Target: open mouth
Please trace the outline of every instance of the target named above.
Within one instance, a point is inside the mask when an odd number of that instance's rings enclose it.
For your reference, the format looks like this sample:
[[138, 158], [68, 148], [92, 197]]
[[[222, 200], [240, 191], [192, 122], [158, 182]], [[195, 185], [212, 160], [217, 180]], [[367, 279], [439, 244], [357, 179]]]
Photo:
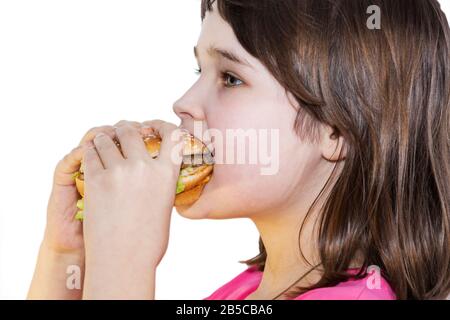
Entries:
[[201, 166], [206, 164], [209, 165], [214, 165], [215, 161], [214, 160], [214, 153], [208, 150], [206, 152], [202, 153], [186, 155], [183, 156], [182, 167], [182, 168], [191, 167], [196, 167]]

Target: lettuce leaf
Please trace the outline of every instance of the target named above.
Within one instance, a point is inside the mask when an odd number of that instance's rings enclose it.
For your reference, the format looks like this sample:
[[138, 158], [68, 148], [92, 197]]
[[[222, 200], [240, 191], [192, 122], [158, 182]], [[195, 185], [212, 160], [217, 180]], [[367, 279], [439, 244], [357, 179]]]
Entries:
[[185, 187], [185, 186], [182, 182], [180, 178], [179, 178], [177, 182], [176, 193], [177, 194], [178, 194], [184, 191]]
[[75, 216], [75, 220], [77, 220], [82, 221], [84, 218], [83, 210], [79, 210], [76, 214]]
[[78, 209], [83, 210], [84, 210], [84, 203], [83, 199], [80, 199], [78, 200], [76, 205]]

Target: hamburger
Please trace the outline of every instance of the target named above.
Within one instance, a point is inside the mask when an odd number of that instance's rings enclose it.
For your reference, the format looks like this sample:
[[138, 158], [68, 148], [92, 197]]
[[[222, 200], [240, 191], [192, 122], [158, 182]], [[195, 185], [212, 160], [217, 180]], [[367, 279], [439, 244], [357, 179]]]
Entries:
[[[201, 194], [206, 183], [208, 183], [212, 175], [214, 162], [212, 153], [200, 140], [189, 134], [183, 135], [183, 157], [175, 192], [175, 199], [174, 206], [181, 206], [190, 205], [197, 201]], [[83, 200], [84, 194], [84, 176], [83, 163], [81, 163], [80, 169], [75, 173], [73, 177], [75, 181], [77, 191], [81, 197], [77, 203], [78, 211], [74, 217], [78, 220], [83, 220], [83, 216], [84, 205]], [[159, 136], [151, 134], [143, 136], [143, 140], [147, 150], [154, 160], [159, 154], [161, 139]], [[121, 150], [119, 142], [114, 138], [115, 145]]]

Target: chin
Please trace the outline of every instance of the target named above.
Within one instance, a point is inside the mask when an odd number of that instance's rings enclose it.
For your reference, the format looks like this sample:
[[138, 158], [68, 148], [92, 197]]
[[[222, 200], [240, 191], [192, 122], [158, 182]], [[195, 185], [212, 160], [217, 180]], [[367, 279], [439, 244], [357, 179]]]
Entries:
[[229, 187], [229, 188], [217, 185], [217, 180], [214, 179], [214, 174], [209, 182], [204, 188], [200, 197], [194, 204], [175, 206], [175, 209], [179, 215], [185, 218], [194, 220], [203, 219], [222, 219], [243, 218], [248, 217], [247, 210], [249, 208], [243, 208], [241, 205], [249, 203], [238, 194], [242, 194], [236, 186], [236, 183]]

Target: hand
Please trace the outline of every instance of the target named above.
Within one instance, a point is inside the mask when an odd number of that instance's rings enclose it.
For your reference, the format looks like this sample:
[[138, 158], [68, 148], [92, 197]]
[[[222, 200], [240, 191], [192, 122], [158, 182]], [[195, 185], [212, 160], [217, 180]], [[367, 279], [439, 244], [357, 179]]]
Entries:
[[78, 221], [74, 220], [74, 216], [77, 210], [76, 205], [79, 196], [74, 183], [73, 174], [79, 170], [84, 147], [92, 143], [92, 140], [97, 133], [104, 132], [112, 136], [115, 132], [112, 126], [104, 126], [90, 129], [82, 139], [78, 147], [74, 149], [57, 164], [53, 179], [53, 185], [47, 208], [47, 223], [43, 241], [40, 250], [33, 278], [28, 294], [28, 299], [81, 299], [81, 288], [69, 288], [66, 283], [68, 267], [79, 266], [81, 280], [84, 272], [84, 245], [82, 233], [82, 224]]
[[79, 169], [84, 150], [88, 145], [93, 145], [92, 141], [97, 134], [101, 132], [113, 137], [115, 133], [113, 126], [102, 126], [90, 129], [81, 140], [79, 145], [61, 159], [58, 163], [54, 172], [53, 185], [47, 208], [47, 223], [44, 238], [43, 245], [47, 248], [57, 253], [77, 253], [84, 254], [84, 244], [82, 232], [82, 224], [74, 219], [77, 209], [76, 204], [79, 197], [75, 184], [74, 175]]
[[[172, 133], [178, 128], [174, 125], [160, 120], [144, 122], [149, 128], [140, 130], [134, 125], [124, 125], [116, 129], [116, 135], [121, 145], [122, 154], [109, 135], [98, 134], [93, 141], [95, 146], [86, 150], [84, 161], [85, 199], [84, 200], [84, 230], [86, 257], [86, 278], [85, 285], [87, 298], [96, 298], [100, 292], [111, 298], [121, 297], [120, 288], [131, 291], [139, 297], [136, 286], [140, 286], [144, 291], [150, 288], [151, 276], [164, 255], [168, 245], [170, 218], [173, 206], [177, 181], [181, 164], [181, 134], [173, 139]], [[162, 140], [159, 157], [153, 160], [146, 150], [142, 135], [153, 131], [160, 135]], [[178, 155], [173, 158], [173, 151], [178, 149]], [[146, 291], [147, 296], [152, 294]]]
[[92, 128], [85, 133], [78, 146], [60, 160], [55, 168], [53, 180], [53, 185], [47, 208], [47, 223], [44, 237], [43, 246], [59, 254], [64, 253], [79, 253], [84, 255], [84, 244], [82, 230], [82, 224], [73, 218], [78, 210], [76, 206], [79, 195], [76, 189], [74, 178], [74, 174], [78, 172], [83, 155], [87, 147], [94, 146], [93, 141], [94, 137], [100, 133], [106, 134], [112, 138], [115, 137], [115, 128], [127, 124], [139, 128], [143, 125], [137, 122], [132, 122], [121, 120], [113, 126], [106, 125]]

